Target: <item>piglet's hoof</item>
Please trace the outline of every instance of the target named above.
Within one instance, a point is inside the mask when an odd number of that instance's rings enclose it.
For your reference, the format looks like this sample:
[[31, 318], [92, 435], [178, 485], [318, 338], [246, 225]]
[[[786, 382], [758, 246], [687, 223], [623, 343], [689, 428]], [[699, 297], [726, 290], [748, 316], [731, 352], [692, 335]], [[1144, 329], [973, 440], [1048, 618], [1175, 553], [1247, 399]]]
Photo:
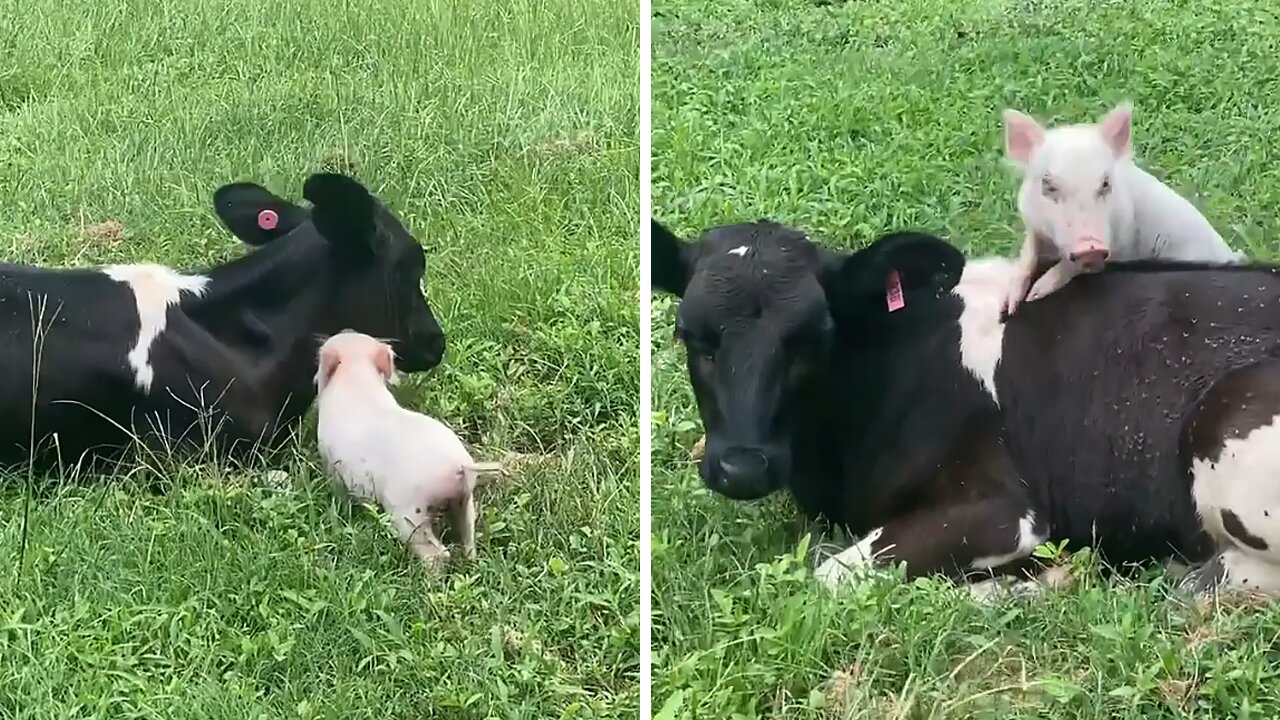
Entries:
[[1026, 288], [1019, 286], [1008, 291], [1001, 304], [1000, 313], [1001, 322], [1007, 320], [1015, 315], [1020, 305], [1026, 298]]

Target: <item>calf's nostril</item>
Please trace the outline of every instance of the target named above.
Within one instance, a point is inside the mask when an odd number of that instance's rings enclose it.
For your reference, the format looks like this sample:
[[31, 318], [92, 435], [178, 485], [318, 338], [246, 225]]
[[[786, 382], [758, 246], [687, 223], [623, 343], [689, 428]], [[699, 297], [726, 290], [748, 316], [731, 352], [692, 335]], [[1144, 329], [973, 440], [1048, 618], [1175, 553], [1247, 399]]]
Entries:
[[761, 452], [754, 450], [732, 450], [725, 453], [718, 462], [723, 475], [727, 479], [756, 479], [761, 477], [766, 473], [768, 464], [767, 459]]

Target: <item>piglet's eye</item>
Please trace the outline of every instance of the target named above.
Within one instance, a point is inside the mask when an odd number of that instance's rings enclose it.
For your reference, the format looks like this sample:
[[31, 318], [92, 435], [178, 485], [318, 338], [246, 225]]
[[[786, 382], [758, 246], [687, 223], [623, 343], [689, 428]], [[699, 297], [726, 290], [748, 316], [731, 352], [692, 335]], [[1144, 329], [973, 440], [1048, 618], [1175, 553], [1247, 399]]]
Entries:
[[1043, 195], [1052, 198], [1058, 193], [1058, 189], [1054, 182], [1049, 177], [1044, 177], [1041, 182]]
[[1111, 188], [1111, 183], [1109, 177], [1104, 177], [1101, 182], [1100, 187], [1098, 192], [1099, 196], [1104, 196], [1110, 192]]

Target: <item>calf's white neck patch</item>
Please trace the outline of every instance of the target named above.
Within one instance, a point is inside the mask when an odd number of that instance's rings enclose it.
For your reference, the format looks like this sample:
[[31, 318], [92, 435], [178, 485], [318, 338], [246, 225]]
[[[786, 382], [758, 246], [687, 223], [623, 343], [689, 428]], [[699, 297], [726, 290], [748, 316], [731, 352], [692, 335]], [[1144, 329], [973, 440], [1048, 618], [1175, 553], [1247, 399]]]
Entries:
[[1002, 301], [1014, 276], [1015, 268], [1013, 261], [998, 257], [973, 260], [967, 263], [954, 292], [963, 299], [963, 309], [960, 316], [960, 353], [962, 365], [982, 386], [998, 404], [995, 380], [995, 370], [1001, 359], [1003, 342], [1004, 324], [1000, 322]]
[[748, 252], [750, 251], [750, 247], [746, 245], [743, 245], [729, 250], [727, 254], [731, 255], [735, 255], [741, 257], [745, 257]]
[[178, 303], [183, 292], [199, 297], [206, 291], [209, 277], [197, 275], [184, 275], [164, 266], [153, 264], [137, 264], [133, 265], [115, 265], [102, 268], [102, 272], [114, 280], [128, 285], [133, 293], [139, 318], [139, 333], [135, 344], [126, 358], [134, 371], [136, 387], [149, 394], [154, 376], [149, 357], [151, 347], [154, 341], [166, 328], [168, 307]]

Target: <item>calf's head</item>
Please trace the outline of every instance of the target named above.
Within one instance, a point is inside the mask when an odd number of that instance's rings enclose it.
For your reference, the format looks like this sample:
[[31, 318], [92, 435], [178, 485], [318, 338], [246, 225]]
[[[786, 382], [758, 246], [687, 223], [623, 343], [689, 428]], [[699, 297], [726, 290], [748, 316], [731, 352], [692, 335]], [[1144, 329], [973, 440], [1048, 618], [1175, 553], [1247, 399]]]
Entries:
[[957, 283], [965, 261], [956, 249], [936, 237], [917, 233], [897, 233], [884, 236], [860, 252], [832, 252], [813, 243], [800, 231], [768, 221], [721, 226], [710, 230], [694, 243], [684, 242], [654, 220], [652, 224], [652, 281], [655, 288], [680, 297], [676, 318], [676, 338], [686, 347], [688, 372], [708, 440], [699, 471], [709, 488], [734, 499], [758, 499], [788, 485], [791, 479], [793, 430], [806, 409], [799, 400], [821, 391], [825, 377], [841, 369], [830, 365], [835, 342], [880, 342], [885, 333], [931, 306]]
[[1127, 190], [1117, 169], [1119, 164], [1131, 162], [1132, 107], [1122, 103], [1097, 123], [1046, 129], [1029, 116], [1010, 108], [1003, 113], [1006, 157], [1024, 174], [1021, 206], [1028, 224], [1052, 228], [1052, 240], [1061, 256], [1090, 271], [1100, 269], [1110, 255], [1112, 244], [1110, 228], [1113, 205]]
[[424, 296], [425, 257], [423, 249], [396, 216], [355, 179], [339, 174], [319, 173], [307, 178], [302, 194], [312, 204], [308, 210], [248, 182], [222, 186], [214, 196], [215, 210], [226, 227], [242, 241], [258, 247], [280, 238], [284, 241], [309, 238], [322, 240], [326, 248], [325, 267], [314, 267], [315, 283], [326, 282], [322, 326], [315, 331], [330, 335], [348, 327], [389, 341], [396, 352], [399, 367], [408, 372], [426, 371], [441, 363], [445, 347], [444, 335]]

